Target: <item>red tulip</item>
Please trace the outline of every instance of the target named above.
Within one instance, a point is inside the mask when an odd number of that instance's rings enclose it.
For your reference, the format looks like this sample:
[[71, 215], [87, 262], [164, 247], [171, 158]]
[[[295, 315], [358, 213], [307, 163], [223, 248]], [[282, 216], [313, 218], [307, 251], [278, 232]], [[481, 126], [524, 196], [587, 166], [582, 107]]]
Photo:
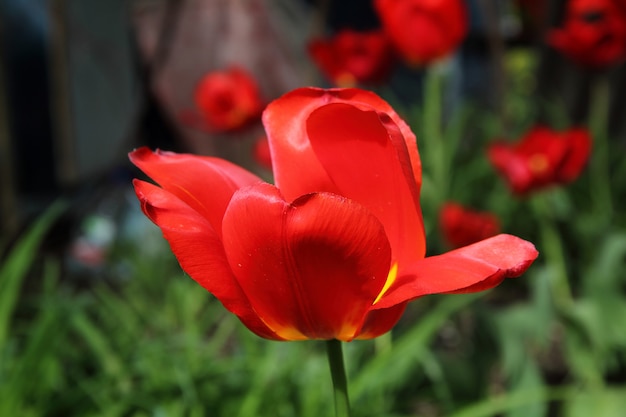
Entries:
[[213, 132], [226, 132], [236, 130], [245, 126], [249, 123], [260, 118], [263, 105], [255, 79], [240, 67], [232, 67], [226, 70], [211, 72], [204, 76], [196, 86], [194, 98], [196, 106], [196, 112], [182, 114], [183, 122], [196, 127]]
[[561, 28], [552, 30], [548, 33], [547, 42], [570, 59], [582, 65], [592, 67], [603, 67], [617, 63], [626, 58], [626, 14], [618, 8], [612, 0], [570, 0], [567, 6], [565, 19]]
[[311, 42], [308, 47], [309, 54], [327, 77], [335, 84], [342, 87], [351, 87], [359, 83], [376, 83], [384, 81], [388, 76], [393, 64], [392, 51], [385, 34], [381, 31], [375, 31], [361, 32], [345, 29], [329, 39], [316, 39]]
[[586, 164], [591, 150], [591, 138], [588, 131], [582, 128], [573, 128], [563, 132], [556, 132], [544, 126], [537, 126], [529, 131], [518, 143], [512, 144], [499, 141], [492, 144], [489, 149], [489, 157], [496, 170], [500, 172], [508, 182], [514, 193], [522, 194], [552, 185], [569, 183], [577, 178]]
[[457, 203], [449, 202], [444, 204], [439, 213], [439, 225], [443, 234], [444, 238], [449, 245], [456, 248], [469, 245], [496, 235], [500, 232], [500, 223], [494, 214], [486, 212], [475, 211], [464, 207]]
[[373, 93], [356, 89], [331, 89], [304, 88], [292, 91], [271, 103], [262, 115], [272, 155], [275, 186], [265, 183], [244, 169], [217, 158], [138, 149], [130, 154], [130, 160], [161, 186], [137, 180], [133, 183], [144, 213], [159, 226], [184, 270], [217, 298], [252, 331], [261, 337], [278, 340], [374, 338], [392, 329], [409, 301], [428, 294], [480, 291], [495, 286], [506, 277], [519, 276], [536, 258], [537, 252], [532, 244], [510, 235], [501, 235], [440, 255], [425, 258], [425, 239], [419, 199], [421, 168], [414, 134], [387, 103]]
[[459, 45], [466, 35], [468, 27], [468, 19], [463, 0], [374, 0], [374, 5], [383, 27], [392, 43], [407, 62], [414, 65], [424, 65], [448, 55]]

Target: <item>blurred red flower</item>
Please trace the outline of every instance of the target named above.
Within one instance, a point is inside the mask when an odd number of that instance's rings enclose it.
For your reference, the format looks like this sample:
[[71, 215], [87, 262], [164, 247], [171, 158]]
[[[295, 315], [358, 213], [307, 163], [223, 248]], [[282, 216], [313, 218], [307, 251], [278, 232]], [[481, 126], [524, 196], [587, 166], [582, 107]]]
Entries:
[[386, 102], [374, 94], [360, 89], [297, 89], [270, 103], [262, 117], [272, 152], [275, 187], [245, 170], [222, 159], [139, 149], [130, 154], [131, 161], [161, 186], [135, 179], [134, 184], [143, 212], [160, 227], [185, 272], [213, 294], [252, 331], [263, 338], [279, 340], [373, 338], [390, 330], [399, 319], [409, 301], [428, 294], [481, 291], [493, 287], [507, 277], [519, 276], [538, 256], [533, 244], [510, 235], [501, 235], [444, 254], [425, 258], [425, 236], [419, 200], [421, 167], [414, 134]]
[[498, 218], [493, 213], [475, 211], [464, 207], [457, 203], [451, 202], [447, 202], [442, 207], [439, 214], [439, 224], [445, 241], [452, 247], [456, 248], [468, 245], [496, 235], [500, 232], [500, 226]]
[[591, 150], [591, 138], [589, 132], [583, 128], [572, 128], [563, 132], [558, 132], [544, 126], [536, 126], [528, 132], [519, 142], [514, 144], [497, 141], [490, 146], [488, 154], [492, 164], [504, 177], [513, 191], [518, 194], [523, 194], [553, 185], [569, 183], [577, 178], [588, 161]]
[[406, 62], [412, 65], [426, 65], [435, 60], [444, 57], [452, 52], [463, 41], [468, 29], [468, 21], [466, 9], [463, 0], [374, 0], [374, 5], [383, 27], [392, 43]]
[[255, 141], [253, 148], [253, 156], [256, 162], [263, 167], [271, 170], [272, 166], [271, 158], [271, 154], [269, 146], [269, 142], [266, 136], [263, 136]]
[[234, 66], [224, 70], [211, 72], [205, 75], [196, 86], [194, 96], [196, 107], [195, 111], [189, 112], [184, 112], [181, 116], [182, 121], [188, 125], [212, 132], [226, 132], [239, 129], [247, 125], [251, 122], [259, 119], [264, 105], [259, 93], [258, 87], [254, 78], [242, 68]]
[[570, 0], [567, 5], [565, 19], [561, 28], [551, 30], [547, 36], [547, 42], [573, 61], [587, 67], [604, 67], [620, 62], [626, 58], [626, 14], [611, 0]]
[[344, 29], [331, 38], [325, 39], [313, 39], [308, 46], [309, 54], [324, 74], [330, 80], [336, 85], [342, 87], [352, 87], [360, 83], [377, 83], [385, 81], [393, 67], [393, 52], [385, 34], [381, 30], [362, 32], [349, 29]]

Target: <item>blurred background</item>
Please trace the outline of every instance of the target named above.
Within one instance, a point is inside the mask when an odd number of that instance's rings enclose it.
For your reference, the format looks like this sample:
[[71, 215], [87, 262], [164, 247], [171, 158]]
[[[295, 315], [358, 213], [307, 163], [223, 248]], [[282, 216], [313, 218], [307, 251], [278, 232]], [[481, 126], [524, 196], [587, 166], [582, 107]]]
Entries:
[[[310, 50], [313, 39], [329, 39], [346, 29], [360, 32], [381, 30], [381, 20], [373, 2], [362, 0], [3, 0], [0, 9], [0, 415], [47, 416], [262, 416], [324, 415], [332, 411], [323, 352], [315, 343], [277, 344], [253, 337], [211, 297], [182, 273], [158, 231], [140, 212], [130, 181], [142, 175], [129, 164], [127, 153], [138, 146], [224, 157], [271, 181], [270, 163], [259, 154], [264, 131], [258, 114], [233, 129], [213, 129], [203, 114], [199, 84], [205, 75], [237, 66], [254, 79], [261, 106], [299, 86], [334, 87], [342, 84]], [[623, 416], [626, 405], [626, 235], [624, 210], [626, 203], [626, 49], [610, 63], [583, 65], [547, 39], [552, 30], [566, 26], [574, 2], [588, 23], [625, 13], [623, 2], [584, 0], [465, 0], [467, 27], [460, 42], [438, 59], [417, 63], [397, 58], [382, 81], [359, 80], [351, 84], [374, 91], [391, 103], [417, 134], [424, 167], [423, 207], [431, 255], [452, 247], [439, 224], [439, 213], [447, 200], [496, 215], [499, 229], [534, 241], [542, 256], [524, 278], [506, 283], [483, 297], [455, 296], [451, 302], [435, 296], [417, 302], [390, 337], [350, 344], [347, 353], [357, 415], [414, 416]], [[510, 190], [489, 163], [486, 150], [495, 139], [518, 140], [536, 123], [562, 130], [575, 126], [588, 127], [594, 140], [590, 159], [577, 181], [521, 197]], [[615, 24], [625, 46], [626, 23]]]
[[[309, 40], [344, 29], [369, 30], [381, 27], [372, 5], [367, 2], [299, 1], [256, 2], [252, 1], [167, 1], [147, 0], [102, 2], [6, 0], [2, 6], [2, 232], [9, 233], [58, 194], [76, 191], [115, 174], [117, 169], [127, 165], [126, 152], [140, 145], [235, 157], [232, 142], [184, 125], [178, 116], [181, 109], [193, 106], [193, 88], [203, 74], [236, 63], [250, 70], [261, 81], [259, 86], [267, 102], [294, 88], [305, 85], [330, 86], [305, 50]], [[590, 105], [590, 85], [594, 73], [573, 64], [544, 42], [546, 32], [562, 22], [567, 1], [509, 1], [468, 0], [470, 30], [448, 65], [454, 84], [448, 93], [456, 101], [468, 100], [500, 110], [507, 86], [517, 74], [506, 74], [506, 60], [515, 54], [524, 55], [519, 60], [531, 98], [558, 103], [573, 123], [586, 121]], [[387, 81], [392, 92], [406, 104], [417, 104], [422, 100], [421, 85], [423, 69], [399, 65]], [[626, 133], [623, 112], [624, 70], [623, 62], [608, 69], [611, 87], [610, 128], [614, 136], [622, 139]]]

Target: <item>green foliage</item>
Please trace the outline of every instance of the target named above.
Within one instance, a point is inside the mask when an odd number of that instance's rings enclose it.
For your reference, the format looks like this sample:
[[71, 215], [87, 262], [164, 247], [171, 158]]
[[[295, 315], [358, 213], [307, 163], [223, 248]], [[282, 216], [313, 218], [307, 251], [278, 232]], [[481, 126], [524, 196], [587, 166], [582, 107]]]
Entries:
[[[47, 394], [41, 389], [42, 385], [59, 379], [61, 365], [58, 357], [50, 354], [51, 342], [59, 340], [55, 337], [63, 331], [63, 324], [58, 315], [60, 306], [52, 305], [43, 310], [24, 328], [15, 323], [15, 316], [22, 286], [29, 268], [35, 260], [38, 247], [52, 223], [64, 208], [64, 204], [60, 202], [55, 204], [17, 241], [0, 266], [0, 415], [40, 415], [37, 411], [37, 403], [45, 400]], [[45, 283], [42, 300], [45, 305], [47, 298], [51, 293], [58, 275], [57, 269], [51, 264], [46, 264], [42, 272], [42, 277]], [[28, 338], [22, 337], [27, 332]]]
[[20, 240], [16, 244], [0, 267], [0, 345], [5, 343], [9, 329], [9, 323], [19, 297], [18, 295], [23, 281], [29, 267], [34, 260], [37, 249], [47, 230], [62, 208], [62, 203], [58, 203], [52, 206], [46, 214], [40, 218]]

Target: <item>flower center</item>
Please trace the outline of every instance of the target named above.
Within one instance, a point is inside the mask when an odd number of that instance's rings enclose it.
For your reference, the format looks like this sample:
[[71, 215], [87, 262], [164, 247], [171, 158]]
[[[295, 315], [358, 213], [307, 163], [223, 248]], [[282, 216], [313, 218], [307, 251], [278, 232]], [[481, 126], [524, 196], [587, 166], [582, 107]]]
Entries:
[[381, 291], [375, 300], [373, 304], [374, 304], [378, 303], [383, 296], [393, 284], [395, 281], [397, 277], [398, 267], [398, 262], [394, 263], [390, 269], [387, 279]]
[[357, 82], [355, 76], [348, 72], [342, 72], [336, 79], [335, 81], [338, 86], [345, 88], [350, 88], [355, 86]]
[[544, 172], [548, 169], [549, 165], [548, 160], [546, 156], [542, 154], [533, 154], [528, 160], [528, 169], [535, 174], [539, 174]]

